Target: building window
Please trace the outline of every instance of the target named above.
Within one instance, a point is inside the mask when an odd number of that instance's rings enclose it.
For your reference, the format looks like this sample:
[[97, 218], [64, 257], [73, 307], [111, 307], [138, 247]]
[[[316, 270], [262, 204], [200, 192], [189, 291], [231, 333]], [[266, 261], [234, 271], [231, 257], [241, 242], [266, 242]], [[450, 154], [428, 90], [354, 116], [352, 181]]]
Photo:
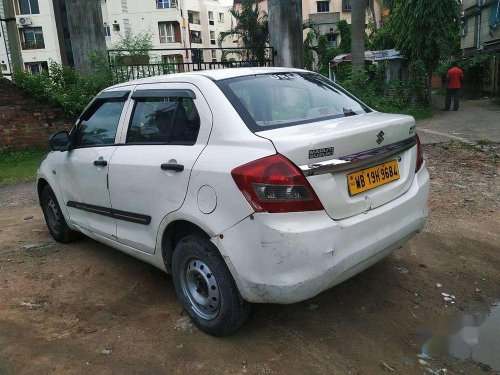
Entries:
[[191, 43], [200, 44], [204, 43], [202, 41], [201, 32], [199, 31], [190, 31], [190, 39]]
[[329, 12], [329, 1], [317, 1], [317, 12], [320, 13], [325, 12]]
[[104, 32], [106, 37], [110, 37], [111, 35], [111, 30], [109, 26], [108, 25], [104, 25]]
[[21, 15], [30, 14], [40, 14], [38, 0], [19, 0], [18, 5], [19, 3], [19, 11]]
[[157, 25], [159, 25], [159, 29], [160, 43], [175, 43], [175, 36], [174, 23], [172, 22], [162, 22]]
[[327, 42], [327, 44], [331, 47], [337, 48], [337, 35], [335, 34], [326, 34]]
[[211, 45], [216, 45], [216, 38], [215, 31], [210, 31], [210, 41]]
[[156, 0], [157, 8], [158, 9], [164, 9], [173, 8], [177, 7], [177, 0]]
[[7, 65], [6, 64], [2, 62], [1, 64], [0, 62], [0, 68], [2, 72], [6, 72], [8, 69]]
[[120, 25], [116, 23], [112, 25], [113, 29], [113, 31], [118, 32], [120, 31]]
[[34, 75], [39, 74], [43, 72], [48, 70], [48, 66], [47, 62], [43, 61], [41, 62], [36, 62], [26, 63], [25, 65], [25, 69], [30, 73]]
[[188, 22], [191, 24], [201, 24], [201, 22], [199, 17], [199, 13], [197, 12], [188, 11]]
[[20, 30], [22, 47], [23, 50], [30, 49], [41, 49], [45, 48], [43, 33], [41, 27], [34, 27], [30, 28], [24, 28]]
[[124, 26], [124, 30], [126, 34], [132, 33], [131, 32], [130, 20], [128, 19], [123, 19]]
[[218, 21], [222, 23], [224, 22], [224, 13], [219, 13], [218, 16]]
[[163, 9], [170, 8], [170, 0], [157, 0], [157, 9]]
[[212, 62], [217, 62], [217, 51], [215, 50], [211, 50], [211, 54]]
[[347, 11], [351, 11], [351, 1], [349, 0], [342, 0], [342, 9], [344, 12]]
[[214, 25], [214, 15], [212, 11], [209, 11], [208, 13], [209, 25]]

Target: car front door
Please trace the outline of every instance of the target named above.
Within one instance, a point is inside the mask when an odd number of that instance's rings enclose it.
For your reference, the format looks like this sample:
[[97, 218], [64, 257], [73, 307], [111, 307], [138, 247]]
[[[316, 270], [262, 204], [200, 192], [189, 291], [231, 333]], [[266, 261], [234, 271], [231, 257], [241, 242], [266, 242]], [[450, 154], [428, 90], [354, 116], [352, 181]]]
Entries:
[[123, 136], [122, 143], [113, 154], [109, 172], [109, 179], [111, 202], [115, 215], [117, 227], [117, 240], [124, 244], [148, 253], [154, 253], [158, 228], [162, 220], [167, 214], [180, 208], [185, 198], [192, 167], [208, 141], [212, 125], [212, 115], [207, 103], [196, 86], [186, 83], [165, 83], [160, 84], [137, 86], [133, 94], [127, 131]]
[[57, 171], [59, 184], [68, 212], [71, 221], [78, 226], [109, 238], [113, 239], [116, 234], [116, 224], [111, 211], [111, 205], [108, 187], [108, 177], [109, 163], [116, 148], [117, 131], [126, 101], [129, 95], [129, 91], [105, 92], [93, 102], [81, 117], [71, 134], [72, 146], [70, 150], [66, 152]]

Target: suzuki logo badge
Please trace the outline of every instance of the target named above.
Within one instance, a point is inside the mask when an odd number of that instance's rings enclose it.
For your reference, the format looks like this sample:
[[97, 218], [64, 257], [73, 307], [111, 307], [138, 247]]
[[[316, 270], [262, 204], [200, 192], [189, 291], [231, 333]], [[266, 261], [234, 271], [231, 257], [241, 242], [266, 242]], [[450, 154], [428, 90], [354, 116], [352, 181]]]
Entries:
[[380, 144], [384, 141], [384, 137], [385, 133], [382, 131], [380, 131], [377, 135], [377, 143]]

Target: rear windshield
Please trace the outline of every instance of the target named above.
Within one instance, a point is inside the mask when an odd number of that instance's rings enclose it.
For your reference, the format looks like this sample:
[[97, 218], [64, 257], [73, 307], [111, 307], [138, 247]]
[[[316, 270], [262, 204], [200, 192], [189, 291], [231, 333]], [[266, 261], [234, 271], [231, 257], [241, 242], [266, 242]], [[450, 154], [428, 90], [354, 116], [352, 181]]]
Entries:
[[370, 112], [369, 108], [355, 99], [332, 82], [318, 74], [310, 73], [281, 73], [279, 74], [265, 74], [235, 78], [219, 81], [219, 86], [239, 113], [250, 129], [255, 132], [274, 128], [290, 126], [355, 115]]

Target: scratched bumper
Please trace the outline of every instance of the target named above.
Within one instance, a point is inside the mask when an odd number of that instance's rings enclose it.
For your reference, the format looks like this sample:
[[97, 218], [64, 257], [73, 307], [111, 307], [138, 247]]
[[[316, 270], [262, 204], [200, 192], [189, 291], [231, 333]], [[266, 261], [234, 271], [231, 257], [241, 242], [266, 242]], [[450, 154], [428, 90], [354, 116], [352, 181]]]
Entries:
[[214, 237], [213, 241], [222, 253], [245, 300], [258, 303], [294, 303], [310, 298], [331, 287], [357, 274], [382, 259], [401, 246], [423, 228], [428, 213], [429, 175], [424, 166], [417, 174], [409, 190], [398, 198], [374, 210], [342, 220], [332, 220], [324, 211], [278, 214], [256, 214], [244, 220], [223, 233], [223, 238]]

